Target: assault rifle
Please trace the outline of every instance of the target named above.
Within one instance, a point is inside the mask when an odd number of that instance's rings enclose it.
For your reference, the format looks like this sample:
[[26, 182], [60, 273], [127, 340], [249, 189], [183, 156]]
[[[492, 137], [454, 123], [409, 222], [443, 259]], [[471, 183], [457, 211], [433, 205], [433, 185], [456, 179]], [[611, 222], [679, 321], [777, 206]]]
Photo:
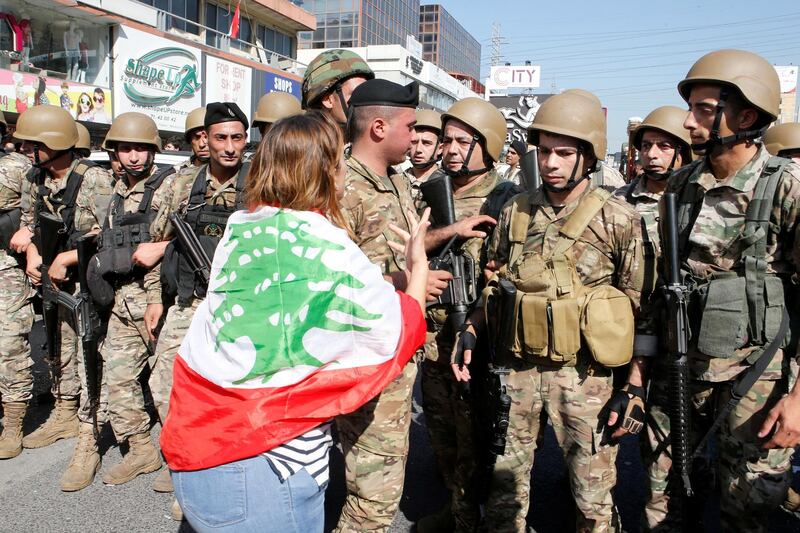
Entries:
[[102, 382], [103, 364], [102, 358], [99, 353], [100, 340], [104, 336], [108, 321], [102, 319], [93, 301], [88, 285], [87, 272], [90, 260], [97, 251], [97, 235], [84, 235], [77, 242], [79, 292], [78, 297], [77, 333], [81, 340], [83, 352], [86, 377], [87, 394], [91, 412], [95, 437], [99, 439], [99, 429], [97, 423], [97, 411], [99, 407]]
[[670, 438], [672, 462], [672, 482], [680, 485], [683, 491], [682, 498], [684, 502], [693, 495], [690, 479], [692, 452], [689, 434], [690, 426], [689, 370], [688, 361], [689, 327], [687, 310], [688, 288], [681, 279], [678, 243], [677, 198], [676, 193], [664, 193], [662, 203], [662, 249], [665, 261], [666, 277], [666, 284], [663, 288], [666, 302], [667, 316], [667, 342], [670, 365], [669, 376], [669, 398]]
[[505, 453], [511, 398], [507, 393], [506, 380], [509, 373], [509, 364], [512, 359], [511, 351], [514, 341], [514, 317], [517, 289], [510, 281], [503, 279], [498, 282], [498, 291], [488, 298], [486, 304], [487, 327], [489, 334], [489, 358], [486, 373], [478, 378], [482, 383], [476, 383], [478, 397], [474, 402], [477, 425], [475, 435], [479, 460], [476, 474], [478, 478], [474, 486], [478, 487], [478, 503], [483, 504], [488, 498], [490, 485], [497, 458]]
[[71, 295], [58, 289], [49, 277], [49, 269], [60, 251], [61, 245], [65, 238], [63, 221], [60, 216], [41, 211], [38, 215], [38, 246], [42, 261], [40, 266], [41, 278], [41, 291], [43, 320], [46, 332], [47, 359], [51, 370], [52, 379], [57, 391], [60, 392], [61, 365], [60, 336], [58, 318], [58, 305], [64, 307], [70, 315], [77, 318], [79, 304], [78, 300]]
[[[475, 274], [475, 263], [470, 255], [460, 250], [454, 250], [459, 235], [454, 235], [446, 244], [437, 256], [430, 260], [429, 268], [433, 270], [445, 270], [450, 272], [453, 278], [435, 304], [445, 305], [448, 309], [448, 321], [454, 333], [460, 331], [467, 317], [469, 307], [477, 298], [477, 282]], [[437, 227], [445, 227], [454, 224], [456, 220], [451, 179], [449, 175], [442, 174], [421, 184], [421, 190], [424, 200], [431, 209], [431, 217], [435, 222]]]
[[177, 214], [172, 214], [169, 218], [175, 232], [177, 240], [185, 255], [190, 267], [199, 280], [207, 287], [210, 277], [211, 261], [191, 227]]

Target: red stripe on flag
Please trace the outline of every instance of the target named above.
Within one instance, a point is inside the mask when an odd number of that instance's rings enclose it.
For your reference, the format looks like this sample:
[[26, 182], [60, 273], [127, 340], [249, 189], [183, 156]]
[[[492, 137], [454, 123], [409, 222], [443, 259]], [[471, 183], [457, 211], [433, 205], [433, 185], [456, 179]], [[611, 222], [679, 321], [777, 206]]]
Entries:
[[209, 381], [190, 368], [178, 354], [173, 368], [173, 383], [168, 414], [160, 439], [162, 451], [172, 471], [199, 470], [258, 455], [303, 434], [338, 415], [354, 411], [379, 393], [402, 372], [403, 368], [425, 340], [426, 324], [418, 303], [406, 294], [399, 292], [403, 321], [401, 335], [393, 358], [383, 364], [337, 370], [317, 371], [298, 383], [286, 387], [256, 389], [224, 388]]
[[237, 6], [234, 13], [231, 24], [229, 34], [230, 38], [238, 38], [240, 22], [240, 2], [237, 2]]

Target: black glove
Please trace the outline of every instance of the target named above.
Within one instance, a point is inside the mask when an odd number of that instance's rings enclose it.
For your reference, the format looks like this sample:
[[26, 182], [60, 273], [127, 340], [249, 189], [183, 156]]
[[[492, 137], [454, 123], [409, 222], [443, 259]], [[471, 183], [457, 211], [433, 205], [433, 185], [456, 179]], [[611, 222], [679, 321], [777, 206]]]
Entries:
[[[620, 427], [632, 434], [638, 434], [643, 428], [645, 419], [644, 388], [628, 384], [621, 389], [615, 392], [601, 411], [599, 417], [599, 424], [603, 426], [606, 430], [606, 434], [609, 436]], [[607, 422], [611, 412], [616, 412], [618, 416], [617, 422], [612, 426], [607, 426]], [[611, 439], [605, 438], [604, 443]]]
[[474, 351], [477, 343], [477, 338], [472, 332], [467, 329], [469, 325], [465, 323], [461, 330], [457, 333], [454, 353], [453, 351], [452, 362], [459, 365], [460, 367], [463, 366], [464, 360], [463, 354], [465, 350], [469, 350]]

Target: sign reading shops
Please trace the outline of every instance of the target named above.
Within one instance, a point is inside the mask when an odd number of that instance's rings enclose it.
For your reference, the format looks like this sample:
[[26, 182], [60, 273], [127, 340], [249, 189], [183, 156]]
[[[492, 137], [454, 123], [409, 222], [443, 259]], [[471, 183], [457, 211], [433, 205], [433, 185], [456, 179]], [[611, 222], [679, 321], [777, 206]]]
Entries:
[[277, 92], [285, 92], [291, 94], [300, 100], [301, 96], [301, 84], [299, 81], [270, 72], [266, 72], [264, 75], [264, 93]]
[[183, 132], [186, 115], [193, 109], [202, 105], [202, 67], [200, 50], [125, 26], [119, 26], [116, 31], [114, 74], [115, 115], [130, 111], [142, 112], [153, 118], [160, 129], [179, 132]]

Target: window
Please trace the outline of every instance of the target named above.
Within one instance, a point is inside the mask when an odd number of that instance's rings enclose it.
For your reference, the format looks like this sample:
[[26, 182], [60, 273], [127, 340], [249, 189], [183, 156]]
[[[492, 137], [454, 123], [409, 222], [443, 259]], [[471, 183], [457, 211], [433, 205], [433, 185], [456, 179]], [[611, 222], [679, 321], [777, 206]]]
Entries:
[[[292, 36], [281, 32], [273, 28], [268, 27], [258, 24], [258, 36], [260, 43], [265, 49], [287, 57], [294, 57], [296, 49], [296, 39]], [[325, 33], [326, 31], [325, 27], [321, 27], [313, 32], [311, 39], [315, 42], [325, 41]], [[326, 30], [330, 32], [338, 32], [338, 28]]]
[[199, 0], [139, 0], [145, 3], [177, 17], [166, 17], [166, 30], [174, 28], [183, 31], [195, 34], [199, 34], [199, 26], [182, 19], [187, 19], [191, 21], [199, 22]]
[[[207, 2], [206, 7], [206, 26], [217, 31], [206, 31], [206, 43], [220, 49], [221, 38], [229, 34], [235, 8], [230, 10], [226, 7], [218, 6]], [[245, 51], [249, 51], [253, 41], [253, 36], [252, 27], [249, 19], [240, 13], [240, 18], [238, 38], [230, 40], [230, 46]]]

